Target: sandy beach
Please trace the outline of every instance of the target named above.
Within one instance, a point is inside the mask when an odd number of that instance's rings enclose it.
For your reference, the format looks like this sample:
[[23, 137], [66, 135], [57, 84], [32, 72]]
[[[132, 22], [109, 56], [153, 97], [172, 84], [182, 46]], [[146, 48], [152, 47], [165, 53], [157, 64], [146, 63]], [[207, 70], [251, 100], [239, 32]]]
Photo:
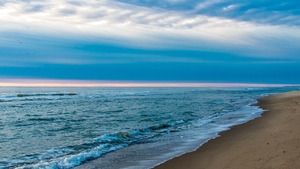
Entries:
[[230, 130], [222, 133], [221, 136], [205, 144], [196, 151], [174, 158], [154, 168], [157, 169], [242, 169], [300, 169], [300, 92], [290, 92], [266, 97], [259, 100], [258, 105], [265, 110], [266, 110], [261, 117], [244, 124], [234, 127]]

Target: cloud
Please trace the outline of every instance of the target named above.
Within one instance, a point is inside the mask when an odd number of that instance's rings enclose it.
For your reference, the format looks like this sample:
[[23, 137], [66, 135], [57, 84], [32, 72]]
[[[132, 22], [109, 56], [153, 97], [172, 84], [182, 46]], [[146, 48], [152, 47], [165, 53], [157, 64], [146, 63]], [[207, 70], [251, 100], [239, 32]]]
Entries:
[[59, 14], [64, 15], [62, 16], [74, 15], [78, 12], [77, 11], [73, 9], [64, 8], [59, 10]]
[[194, 11], [201, 11], [210, 9], [212, 7], [216, 6], [216, 5], [221, 3], [223, 1], [219, 0], [212, 0], [210, 1], [207, 0], [197, 3], [194, 9]]
[[[152, 1], [128, 1], [127, 3], [115, 1], [104, 0], [100, 1], [92, 0], [87, 1], [71, 0], [34, 0], [12, 1], [7, 0], [2, 2], [2, 6], [0, 6], [1, 24], [0, 33], [15, 32], [25, 32], [34, 36], [49, 35], [53, 37], [62, 37], [68, 39], [80, 39], [87, 42], [107, 43], [136, 48], [159, 49], [183, 49], [213, 51], [222, 51], [246, 56], [269, 57], [289, 57], [293, 56], [299, 52], [299, 46], [292, 45], [300, 41], [300, 27], [290, 25], [296, 25], [299, 20], [297, 15], [291, 11], [292, 8], [288, 5], [286, 12], [282, 10], [276, 15], [267, 15], [281, 8], [284, 4], [274, 5], [271, 7], [267, 6], [263, 8], [247, 1], [217, 0], [204, 1], [200, 3], [198, 1], [186, 0]], [[257, 16], [261, 14], [269, 16], [264, 18]], [[9, 42], [5, 41], [3, 45], [8, 45]], [[272, 25], [276, 22], [282, 25]], [[197, 4], [191, 8], [190, 4]], [[178, 6], [182, 6], [180, 10]]]
[[222, 8], [224, 12], [225, 11], [226, 12], [231, 11], [237, 8], [239, 6], [237, 5], [230, 5], [226, 6]]
[[[194, 0], [184, 0], [173, 3], [169, 1], [163, 1], [149, 0], [145, 1], [129, 0], [118, 0], [125, 3], [154, 8], [159, 8], [167, 10], [178, 11], [184, 11], [194, 15], [198, 14], [203, 15], [218, 17], [225, 17], [229, 19], [239, 20], [244, 21], [250, 21], [255, 23], [259, 23], [277, 25], [299, 25], [299, 20], [300, 10], [298, 7], [300, 3], [296, 0], [291, 0], [283, 1], [279, 0], [271, 1], [259, 1], [237, 0], [204, 0], [200, 1]], [[277, 15], [278, 20], [273, 20], [273, 15]], [[283, 19], [290, 16], [296, 19]], [[228, 11], [229, 7], [236, 7], [231, 9], [229, 13]]]

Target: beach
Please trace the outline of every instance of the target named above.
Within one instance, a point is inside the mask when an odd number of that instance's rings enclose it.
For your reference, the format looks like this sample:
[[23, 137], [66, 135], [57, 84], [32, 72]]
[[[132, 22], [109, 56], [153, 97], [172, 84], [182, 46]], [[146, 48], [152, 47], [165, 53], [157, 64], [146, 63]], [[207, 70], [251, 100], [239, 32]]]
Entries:
[[[275, 93], [282, 93], [299, 90], [299, 87], [268, 88], [11, 88], [0, 88], [0, 111], [2, 115], [0, 122], [0, 168], [72, 168], [81, 169], [152, 168], [169, 160], [178, 157], [163, 165], [162, 168], [215, 168], [245, 168], [244, 166], [251, 168], [260, 164], [259, 168], [276, 168], [271, 165], [284, 169], [299, 166], [295, 159], [299, 157], [298, 148], [299, 134], [297, 123], [299, 119], [296, 112], [296, 100], [300, 95], [296, 93], [274, 95], [260, 100], [259, 105], [264, 109], [250, 105], [257, 104], [257, 99]], [[271, 110], [263, 113], [263, 110]]]
[[209, 141], [194, 152], [188, 153], [170, 160], [154, 168], [157, 169], [240, 169], [300, 169], [300, 92], [289, 92], [270, 96], [258, 100], [258, 106], [266, 110], [261, 117], [248, 122], [244, 124], [233, 127], [231, 129], [220, 134], [221, 136], [215, 139]]

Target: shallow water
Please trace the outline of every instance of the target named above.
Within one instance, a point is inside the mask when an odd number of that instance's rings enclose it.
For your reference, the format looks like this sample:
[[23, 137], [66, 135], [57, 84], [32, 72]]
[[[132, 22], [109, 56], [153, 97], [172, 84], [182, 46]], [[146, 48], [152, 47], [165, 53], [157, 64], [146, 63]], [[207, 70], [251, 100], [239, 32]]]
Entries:
[[[182, 153], [193, 150], [206, 141], [217, 136], [218, 132], [226, 130], [231, 126], [242, 123], [259, 116], [263, 110], [256, 107], [250, 106], [258, 98], [268, 94], [295, 90], [299, 87], [271, 88], [6, 88], [2, 87], [0, 91], [0, 168], [72, 168], [99, 157], [98, 164], [105, 168], [148, 168]], [[140, 153], [147, 149], [147, 153]]]

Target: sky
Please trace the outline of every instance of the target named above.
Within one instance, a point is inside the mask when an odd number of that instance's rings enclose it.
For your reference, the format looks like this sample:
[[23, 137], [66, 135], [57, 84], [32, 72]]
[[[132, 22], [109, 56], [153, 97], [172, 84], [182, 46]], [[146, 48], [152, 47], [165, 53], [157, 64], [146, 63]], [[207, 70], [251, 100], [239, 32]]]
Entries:
[[154, 82], [207, 83], [247, 83], [270, 84], [300, 84], [300, 0], [251, 0], [118, 0], [0, 0], [0, 82], [15, 81], [19, 79], [30, 81], [44, 80], [97, 81]]

